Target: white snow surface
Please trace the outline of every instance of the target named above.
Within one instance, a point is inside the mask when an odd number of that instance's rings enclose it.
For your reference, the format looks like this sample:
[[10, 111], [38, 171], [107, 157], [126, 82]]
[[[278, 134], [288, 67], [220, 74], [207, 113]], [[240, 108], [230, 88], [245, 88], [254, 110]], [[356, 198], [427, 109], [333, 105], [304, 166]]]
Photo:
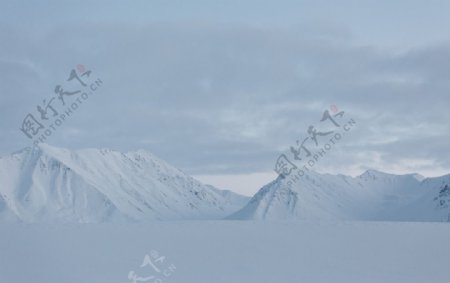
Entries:
[[0, 222], [21, 222], [32, 223], [41, 222], [58, 223], [88, 223], [160, 220], [205, 219], [220, 219], [243, 207], [249, 198], [227, 191], [223, 191], [201, 183], [146, 151], [140, 150], [135, 152], [123, 153], [107, 149], [88, 149], [73, 151], [41, 144], [36, 147], [25, 149], [0, 159]]
[[262, 220], [293, 219], [315, 220], [313, 219], [376, 221], [417, 221], [446, 222], [450, 221], [450, 175], [432, 178], [425, 178], [417, 174], [395, 175], [373, 170], [369, 170], [357, 177], [341, 175], [320, 174], [310, 171], [305, 175], [296, 179], [285, 178], [279, 178], [261, 189], [250, 201], [246, 206], [229, 217], [229, 219], [249, 220], [247, 219]]
[[[283, 222], [259, 221], [157, 221], [150, 223], [128, 224], [119, 223], [71, 225], [23, 224], [0, 224], [0, 282], [11, 283], [125, 283], [134, 281], [127, 279], [131, 270], [141, 277], [156, 276], [153, 280], [137, 282], [158, 283], [267, 283], [450, 283], [450, 246], [448, 242], [450, 235], [450, 225], [446, 223], [327, 222], [323, 221], [310, 222], [298, 221]], [[152, 255], [155, 251], [165, 259], [154, 263], [161, 273], [156, 272], [149, 266], [140, 267], [144, 262], [145, 255]], [[176, 268], [167, 278], [162, 274], [172, 263]]]

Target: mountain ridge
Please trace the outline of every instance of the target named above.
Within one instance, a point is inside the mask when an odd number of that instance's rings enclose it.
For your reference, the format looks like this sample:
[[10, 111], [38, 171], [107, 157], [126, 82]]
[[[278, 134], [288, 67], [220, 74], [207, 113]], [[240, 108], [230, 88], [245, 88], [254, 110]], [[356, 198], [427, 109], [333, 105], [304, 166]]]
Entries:
[[93, 223], [115, 221], [179, 220], [186, 219], [220, 219], [243, 206], [249, 198], [227, 191], [222, 191], [211, 186], [203, 184], [145, 150], [124, 153], [108, 149], [85, 149], [73, 151], [54, 147], [46, 144], [40, 144], [36, 147], [26, 148], [16, 152], [7, 157], [0, 158], [0, 219], [27, 222], [70, 222]]
[[280, 177], [265, 186], [255, 194], [245, 207], [227, 217], [227, 219], [244, 220], [274, 220], [293, 219], [299, 220], [322, 219], [371, 221], [419, 221], [446, 222], [450, 220], [450, 174], [437, 177], [426, 178], [417, 173], [397, 175], [370, 169], [358, 176], [354, 177], [344, 175], [320, 174], [316, 172], [309, 172], [293, 183], [288, 177], [284, 178]]

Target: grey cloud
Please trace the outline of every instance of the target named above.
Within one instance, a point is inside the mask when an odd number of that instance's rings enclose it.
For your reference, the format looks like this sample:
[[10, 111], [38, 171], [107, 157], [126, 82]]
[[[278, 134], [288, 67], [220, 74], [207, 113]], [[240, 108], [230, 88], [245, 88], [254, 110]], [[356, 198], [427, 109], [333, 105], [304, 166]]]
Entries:
[[[449, 149], [445, 141], [450, 139], [448, 128], [448, 81], [450, 47], [445, 45], [431, 46], [399, 52], [356, 44], [348, 34], [337, 33], [303, 32], [294, 28], [256, 28], [243, 25], [229, 26], [180, 23], [140, 25], [106, 24], [102, 25], [72, 24], [35, 32], [3, 28], [0, 40], [8, 43], [0, 48], [0, 72], [7, 75], [0, 78], [2, 114], [1, 151], [5, 153], [27, 145], [27, 139], [17, 130], [24, 115], [35, 108], [41, 99], [51, 95], [55, 85], [66, 79], [70, 68], [82, 62], [104, 81], [101, 91], [86, 103], [48, 142], [71, 147], [101, 146], [127, 150], [139, 148], [148, 149], [193, 174], [244, 173], [271, 170], [281, 149], [288, 148], [300, 137], [305, 135], [308, 126], [319, 121], [324, 110], [334, 103], [358, 121], [358, 127], [326, 161], [327, 165], [341, 166], [365, 162], [360, 157], [363, 152], [378, 152], [385, 163], [404, 158], [429, 158], [450, 168], [449, 159], [441, 153]], [[389, 140], [375, 145], [372, 140], [383, 140]]]

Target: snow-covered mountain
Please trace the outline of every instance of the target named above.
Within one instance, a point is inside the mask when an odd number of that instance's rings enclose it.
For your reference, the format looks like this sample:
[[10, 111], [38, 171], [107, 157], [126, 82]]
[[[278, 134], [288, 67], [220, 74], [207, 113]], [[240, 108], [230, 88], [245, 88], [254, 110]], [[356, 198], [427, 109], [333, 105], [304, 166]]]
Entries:
[[176, 220], [187, 219], [220, 219], [240, 209], [248, 202], [249, 198], [227, 191], [223, 191], [201, 183], [146, 151], [123, 153], [106, 149], [89, 149], [74, 151], [53, 147], [44, 143], [32, 148], [28, 148], [0, 159], [0, 222], [9, 221], [37, 222], [92, 223], [115, 221]]
[[18, 221], [29, 222], [95, 223], [117, 221], [173, 220], [196, 219], [253, 219], [257, 220], [314, 219], [372, 220], [387, 221], [450, 221], [450, 175], [432, 178], [425, 178], [417, 174], [395, 175], [370, 170], [357, 177], [309, 172], [290, 185], [290, 178], [279, 178], [264, 187], [251, 199], [228, 191], [223, 191], [201, 183], [146, 151], [123, 153], [106, 149], [88, 149], [72, 151], [41, 144], [36, 147], [22, 150], [0, 159], [0, 222]]
[[249, 202], [245, 207], [227, 218], [231, 219], [277, 220], [286, 219], [334, 219], [357, 220], [396, 221], [431, 221], [435, 222], [450, 221], [450, 175], [432, 178], [425, 178], [417, 174], [399, 175], [389, 174], [373, 170], [369, 170], [357, 177], [353, 177], [341, 175], [319, 174], [311, 171], [294, 182], [290, 181], [289, 177], [279, 178], [262, 188]]

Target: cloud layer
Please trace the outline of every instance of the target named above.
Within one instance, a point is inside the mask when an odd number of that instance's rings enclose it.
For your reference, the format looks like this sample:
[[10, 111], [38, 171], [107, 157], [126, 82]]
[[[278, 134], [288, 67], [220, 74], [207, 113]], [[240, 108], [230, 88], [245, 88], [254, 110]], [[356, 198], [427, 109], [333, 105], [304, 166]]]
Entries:
[[392, 172], [421, 172], [430, 176], [450, 171], [450, 131], [449, 126], [450, 46], [441, 40], [394, 48], [361, 41], [361, 37], [348, 25], [315, 24], [310, 26], [255, 24], [236, 21], [231, 23], [191, 20], [133, 21], [131, 15], [124, 15], [129, 21], [98, 20], [91, 23], [58, 20], [54, 25], [32, 26], [5, 20], [0, 27], [0, 128], [0, 153], [5, 154], [30, 144], [19, 128], [23, 118], [45, 99], [52, 96], [54, 87], [66, 79], [71, 68], [82, 63], [105, 82], [103, 88], [71, 117], [48, 141], [55, 145], [71, 147], [110, 147], [122, 150], [148, 149], [191, 174], [205, 175], [246, 174], [271, 171], [278, 155], [306, 135], [307, 126], [318, 123], [324, 110], [335, 104], [357, 121], [359, 126], [315, 169], [322, 171], [355, 174], [369, 167]]

